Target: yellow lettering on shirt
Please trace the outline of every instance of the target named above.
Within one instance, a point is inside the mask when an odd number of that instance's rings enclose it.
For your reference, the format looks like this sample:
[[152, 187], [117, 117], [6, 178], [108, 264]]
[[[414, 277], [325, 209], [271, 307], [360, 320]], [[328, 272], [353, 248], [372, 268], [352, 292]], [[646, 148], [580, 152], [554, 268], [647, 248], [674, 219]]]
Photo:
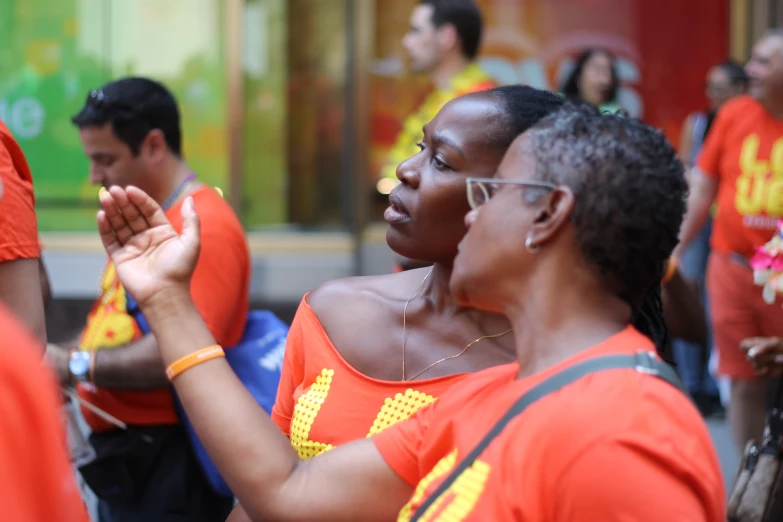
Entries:
[[416, 391], [411, 389], [407, 389], [404, 394], [400, 393], [396, 394], [394, 398], [386, 398], [383, 405], [367, 435], [369, 437], [382, 431], [390, 426], [408, 418], [419, 409], [433, 402], [435, 398], [427, 394]]
[[783, 138], [776, 140], [772, 147], [769, 160], [765, 161], [759, 158], [760, 137], [755, 133], [749, 135], [744, 139], [740, 153], [739, 162], [741, 173], [736, 182], [735, 208], [742, 216], [753, 216], [761, 214], [775, 216], [783, 216]]
[[[466, 519], [476, 506], [486, 485], [491, 469], [487, 463], [477, 459], [472, 466], [465, 470], [444, 493], [435, 500], [419, 520], [423, 522], [460, 522]], [[414, 513], [413, 506], [419, 506], [427, 497], [426, 492], [435, 481], [446, 476], [454, 467], [457, 460], [457, 450], [455, 449], [439, 461], [436, 465], [418, 484], [410, 501], [400, 512], [397, 522], [409, 522]]]
[[310, 387], [307, 392], [300, 396], [294, 409], [291, 425], [290, 434], [291, 443], [298, 453], [301, 459], [308, 459], [328, 450], [332, 449], [332, 445], [309, 440], [309, 433], [316, 418], [327, 397], [335, 371], [331, 369], [323, 369], [321, 373]]
[[[327, 398], [335, 376], [335, 370], [324, 368], [309, 389], [299, 397], [295, 406], [291, 424], [290, 435], [291, 444], [296, 450], [301, 459], [308, 459], [333, 448], [331, 444], [310, 440], [310, 433], [314, 423]], [[422, 407], [433, 402], [435, 398], [427, 394], [408, 388], [404, 393], [397, 393], [394, 398], [386, 398], [369, 430], [367, 437], [374, 435], [394, 424], [406, 419]]]

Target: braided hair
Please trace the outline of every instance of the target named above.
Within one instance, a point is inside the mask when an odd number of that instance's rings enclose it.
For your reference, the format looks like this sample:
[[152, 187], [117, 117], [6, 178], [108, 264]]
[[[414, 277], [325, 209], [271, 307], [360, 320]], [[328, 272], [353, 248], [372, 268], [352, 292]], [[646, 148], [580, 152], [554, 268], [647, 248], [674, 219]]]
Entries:
[[673, 358], [667, 325], [664, 318], [663, 311], [662, 290], [660, 286], [656, 286], [644, 296], [642, 303], [632, 314], [631, 323], [638, 331], [651, 339], [656, 346], [656, 350], [661, 357], [668, 362], [672, 362]]

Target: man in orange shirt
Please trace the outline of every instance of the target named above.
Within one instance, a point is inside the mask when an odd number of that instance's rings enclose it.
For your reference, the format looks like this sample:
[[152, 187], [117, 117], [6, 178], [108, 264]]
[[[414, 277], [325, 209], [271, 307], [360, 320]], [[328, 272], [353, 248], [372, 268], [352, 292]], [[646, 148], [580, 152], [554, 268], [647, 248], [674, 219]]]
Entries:
[[4, 123], [0, 120], [0, 181], [3, 185], [5, 195], [0, 201], [0, 298], [38, 337], [42, 343], [46, 340], [46, 332], [43, 299], [41, 292], [41, 274], [39, 265], [40, 249], [35, 211], [35, 201], [31, 173], [23, 152]]
[[739, 345], [745, 338], [783, 335], [783, 309], [778, 305], [766, 305], [758, 288], [754, 284], [748, 258], [753, 255], [755, 246], [763, 245], [775, 231], [777, 219], [783, 218], [783, 67], [783, 31], [774, 29], [761, 38], [754, 48], [752, 57], [746, 68], [750, 81], [749, 96], [741, 96], [727, 102], [720, 110], [701, 152], [691, 183], [688, 212], [681, 231], [681, 242], [675, 253], [675, 257], [688, 246], [705, 224], [714, 201], [718, 204], [711, 237], [712, 253], [708, 264], [707, 285], [715, 343], [718, 354], [718, 373], [731, 379], [731, 394], [728, 417], [737, 444], [741, 449], [747, 440], [761, 437], [767, 408], [765, 380], [757, 378]]
[[[217, 496], [203, 476], [175, 410], [155, 336], [144, 332], [134, 303], [117, 278], [113, 265], [109, 263], [100, 281], [101, 294], [91, 310], [79, 341], [70, 346], [49, 346], [48, 355], [63, 383], [76, 382], [81, 396], [131, 427], [123, 432], [86, 410], [82, 411], [93, 432], [90, 441], [98, 454], [98, 462], [82, 469], [82, 475], [99, 497], [100, 522], [191, 520], [209, 522], [225, 520], [232, 506], [232, 499]], [[144, 189], [161, 205], [176, 228], [182, 229], [181, 206], [185, 196], [192, 196], [205, 219], [201, 233], [202, 247], [191, 290], [200, 312], [215, 337], [228, 348], [238, 343], [243, 335], [249, 304], [250, 257], [244, 230], [229, 205], [211, 188], [200, 184], [183, 157], [179, 110], [171, 93], [163, 85], [145, 78], [124, 78], [89, 93], [84, 107], [73, 119], [90, 162], [90, 181], [104, 187], [133, 185]]]
[[0, 409], [3, 425], [0, 435], [0, 507], [4, 520], [32, 522], [89, 522], [88, 516], [68, 460], [62, 416], [58, 407], [60, 399], [52, 376], [40, 362], [40, 344], [12, 315], [0, 301]]

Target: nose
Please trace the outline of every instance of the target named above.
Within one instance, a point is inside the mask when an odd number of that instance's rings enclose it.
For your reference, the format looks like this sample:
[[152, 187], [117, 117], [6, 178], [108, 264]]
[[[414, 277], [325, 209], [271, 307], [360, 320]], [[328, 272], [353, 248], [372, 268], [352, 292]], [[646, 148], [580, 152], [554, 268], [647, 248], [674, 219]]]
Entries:
[[745, 66], [744, 68], [747, 75], [752, 78], [756, 76], [756, 72], [754, 62], [753, 60], [750, 60]]
[[473, 209], [467, 213], [464, 219], [464, 222], [467, 229], [471, 229], [470, 228], [476, 220], [478, 216], [479, 210], [480, 209]]
[[401, 44], [403, 48], [407, 51], [409, 51], [410, 45], [410, 33], [406, 33], [401, 40]]
[[420, 176], [417, 169], [415, 167], [415, 161], [416, 155], [412, 158], [409, 158], [398, 165], [396, 172], [397, 178], [404, 184], [409, 186], [414, 189], [418, 188], [420, 181]]

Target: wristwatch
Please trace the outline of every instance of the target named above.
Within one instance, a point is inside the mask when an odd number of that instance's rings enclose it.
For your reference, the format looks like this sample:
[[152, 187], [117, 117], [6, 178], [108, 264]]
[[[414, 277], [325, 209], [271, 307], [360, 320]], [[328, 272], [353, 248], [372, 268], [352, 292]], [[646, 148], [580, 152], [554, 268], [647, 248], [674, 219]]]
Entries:
[[90, 361], [93, 353], [89, 351], [74, 351], [70, 353], [69, 371], [73, 378], [75, 380], [79, 382], [89, 382], [89, 375]]

